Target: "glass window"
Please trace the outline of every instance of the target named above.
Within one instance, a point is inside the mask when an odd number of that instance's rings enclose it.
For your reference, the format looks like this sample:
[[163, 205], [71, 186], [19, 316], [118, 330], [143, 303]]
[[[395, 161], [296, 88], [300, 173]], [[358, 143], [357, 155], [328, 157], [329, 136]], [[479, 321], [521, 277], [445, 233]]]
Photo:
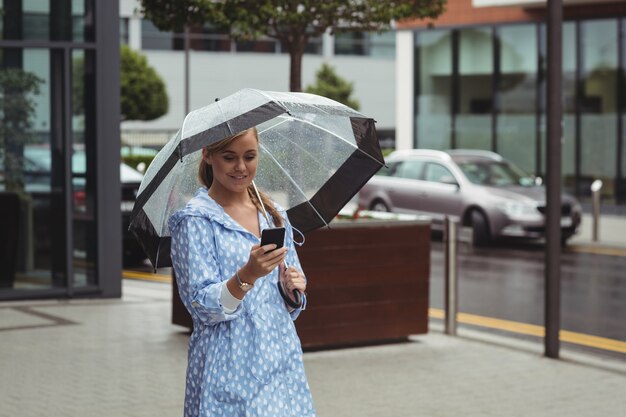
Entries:
[[86, 42], [94, 40], [94, 32], [95, 30], [92, 23], [94, 18], [93, 0], [72, 0], [71, 5], [72, 39], [74, 42]]
[[[577, 72], [576, 23], [572, 22], [568, 22], [563, 24], [562, 41], [562, 72], [563, 116], [563, 127], [562, 156], [561, 160], [564, 190], [575, 194], [576, 171], [575, 169], [576, 153], [575, 139], [576, 135], [576, 100]], [[547, 129], [543, 130], [544, 135], [542, 143], [543, 149], [546, 149], [546, 140]], [[546, 157], [544, 157], [542, 163], [544, 167], [543, 172], [545, 172], [545, 161]], [[547, 126], [547, 113], [546, 115], [544, 126]], [[543, 69], [547, 72], [547, 63]]]
[[535, 25], [521, 25], [498, 28], [497, 34], [500, 60], [500, 77], [497, 91], [499, 102], [499, 108], [497, 120], [497, 150], [502, 155], [527, 171], [534, 171], [535, 167], [536, 133], [536, 98], [537, 76], [537, 38]]
[[491, 186], [534, 186], [534, 180], [519, 168], [514, 165], [507, 162], [483, 161], [458, 162], [459, 167], [463, 172], [469, 181], [475, 184]]
[[452, 174], [447, 168], [442, 165], [435, 163], [430, 163], [426, 165], [425, 174], [425, 180], [428, 181], [446, 183], [450, 183], [455, 180]]
[[370, 56], [380, 58], [395, 58], [395, 32], [390, 31], [381, 33], [371, 32], [336, 32], [334, 39], [335, 55], [353, 55]]
[[336, 32], [334, 37], [335, 49], [335, 55], [367, 55], [367, 46], [366, 33], [360, 32]]
[[257, 40], [253, 40], [249, 41], [242, 40], [236, 42], [236, 52], [245, 52], [268, 53], [276, 53], [277, 49], [277, 42], [273, 40], [269, 39], [261, 39]]
[[369, 54], [371, 57], [382, 58], [386, 58], [395, 59], [395, 32], [391, 31], [387, 32], [379, 33], [374, 32], [369, 34]]
[[130, 19], [128, 18], [121, 18], [119, 23], [120, 29], [120, 44], [123, 44], [128, 45], [129, 43], [129, 23]]
[[589, 187], [592, 181], [599, 178], [604, 182], [603, 195], [614, 197], [614, 182], [616, 170], [617, 101], [617, 90], [618, 50], [618, 29], [617, 20], [599, 20], [581, 22], [581, 52], [582, 56], [581, 81], [581, 131], [580, 144], [581, 153], [580, 157], [581, 163], [581, 190], [583, 194], [590, 194]]
[[143, 18], [141, 22], [142, 28], [142, 49], [151, 50], [180, 50], [184, 49], [183, 34], [163, 31], [160, 31], [153, 23]]
[[57, 0], [53, 1], [31, 0], [0, 0], [0, 8], [3, 12], [2, 21], [0, 28], [0, 39], [17, 40], [49, 40], [89, 42], [94, 40], [94, 27], [93, 0]]
[[[310, 38], [305, 49], [305, 54], [313, 54], [322, 55], [323, 53], [323, 41], [321, 35], [320, 37], [316, 37]], [[287, 51], [282, 51], [285, 52]]]
[[96, 241], [92, 236], [96, 236], [95, 195], [95, 162], [93, 110], [95, 92], [94, 79], [94, 55], [92, 51], [74, 50], [72, 54], [72, 138], [71, 177], [73, 213], [73, 253], [74, 267], [73, 286], [95, 285]]
[[456, 137], [456, 147], [470, 149], [491, 149], [492, 128], [491, 123], [491, 114], [493, 107], [492, 87], [493, 61], [493, 45], [492, 32], [490, 28], [478, 28], [459, 30], [459, 106], [455, 129]]
[[[216, 51], [229, 52], [232, 48], [232, 42], [230, 37], [227, 32], [217, 30], [216, 28], [209, 25], [206, 25], [202, 27], [192, 27], [190, 30], [190, 49], [198, 51]], [[267, 45], [263, 46], [267, 48]]]
[[418, 62], [416, 67], [417, 99], [416, 133], [417, 139], [416, 147], [442, 150], [451, 148], [451, 126], [452, 66], [452, 51], [451, 32], [447, 30], [430, 30], [417, 33], [415, 54]]
[[32, 0], [25, 0], [22, 2], [23, 8], [23, 33], [21, 36], [17, 35], [16, 39], [33, 40], [48, 40], [50, 33], [50, 7], [49, 2]]
[[398, 163], [388, 163], [387, 166], [384, 166], [379, 169], [379, 171], [377, 171], [375, 175], [384, 176], [394, 176], [398, 165]]
[[0, 112], [4, 118], [0, 128], [0, 198], [13, 200], [7, 204], [17, 204], [12, 217], [0, 219], [1, 239], [15, 250], [14, 256], [3, 260], [3, 269], [0, 281], [0, 289], [38, 289], [64, 285], [64, 274], [58, 258], [59, 251], [64, 251], [64, 231], [63, 214], [57, 209], [63, 194], [57, 186], [61, 182], [53, 158], [51, 138], [51, 114], [50, 51], [42, 49], [7, 49], [0, 49]]
[[424, 162], [416, 160], [407, 160], [409, 161], [404, 161], [399, 164], [396, 170], [395, 176], [400, 178], [417, 179], [421, 179]]

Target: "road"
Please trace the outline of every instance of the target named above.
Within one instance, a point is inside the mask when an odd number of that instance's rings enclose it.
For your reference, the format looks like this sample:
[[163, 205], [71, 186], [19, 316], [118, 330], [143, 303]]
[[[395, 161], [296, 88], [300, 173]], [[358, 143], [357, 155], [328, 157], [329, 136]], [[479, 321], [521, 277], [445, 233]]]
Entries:
[[[489, 248], [464, 247], [459, 251], [458, 260], [459, 292], [459, 312], [488, 317], [544, 326], [544, 246], [539, 243], [502, 242]], [[596, 336], [626, 342], [626, 257], [574, 252], [565, 248], [562, 255], [561, 270], [561, 329], [586, 335]], [[441, 241], [432, 241], [430, 304], [433, 308], [444, 309], [444, 249]]]

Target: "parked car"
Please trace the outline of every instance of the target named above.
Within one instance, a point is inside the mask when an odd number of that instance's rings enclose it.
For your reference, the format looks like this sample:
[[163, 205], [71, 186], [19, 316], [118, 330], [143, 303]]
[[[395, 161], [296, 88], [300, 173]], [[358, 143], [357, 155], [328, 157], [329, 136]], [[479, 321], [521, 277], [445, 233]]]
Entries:
[[[50, 200], [49, 196], [52, 191], [51, 182], [51, 166], [50, 147], [43, 145], [24, 146], [23, 162], [23, 173], [24, 191], [33, 197], [36, 211], [48, 213], [50, 209]], [[128, 231], [130, 217], [143, 174], [121, 162], [120, 167], [121, 191], [121, 205], [123, 248], [123, 258], [125, 264], [134, 264], [145, 260], [145, 255], [132, 233]], [[86, 183], [86, 156], [83, 148], [76, 148], [72, 155], [72, 166], [73, 210], [78, 213], [87, 213], [89, 209], [85, 187]], [[0, 192], [4, 185], [4, 163], [3, 159], [0, 163]], [[44, 220], [38, 229], [45, 230], [46, 224]], [[49, 215], [40, 215], [41, 219], [47, 219]], [[82, 231], [76, 231], [79, 237]]]
[[[545, 236], [545, 214], [546, 210], [545, 189], [537, 180], [499, 155], [490, 151], [467, 150], [442, 151], [420, 149], [416, 150], [395, 151], [386, 158], [387, 165], [365, 185], [359, 193], [358, 202], [359, 209], [424, 214], [432, 218], [433, 229], [441, 229], [445, 216], [449, 216], [464, 225], [472, 227], [474, 244], [481, 245], [503, 236], [531, 238], [541, 238]], [[563, 244], [576, 233], [581, 221], [581, 205], [572, 195], [562, 194], [561, 223]]]

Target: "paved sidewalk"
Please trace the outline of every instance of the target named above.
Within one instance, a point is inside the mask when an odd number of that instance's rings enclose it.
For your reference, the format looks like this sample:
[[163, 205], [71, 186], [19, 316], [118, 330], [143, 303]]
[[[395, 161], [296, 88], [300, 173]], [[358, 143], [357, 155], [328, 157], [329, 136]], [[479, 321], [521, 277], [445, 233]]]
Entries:
[[[564, 352], [562, 361], [543, 358], [541, 345], [460, 329], [460, 338], [442, 335], [436, 324], [429, 334], [412, 337], [409, 343], [305, 353], [305, 362], [319, 417], [520, 416], [624, 416], [626, 408], [626, 363], [584, 355]], [[188, 334], [182, 328], [170, 324], [171, 288], [168, 284], [123, 280], [124, 297], [120, 300], [90, 300], [9, 302], [0, 304], [0, 417], [63, 417], [180, 416], [182, 412]]]
[[599, 217], [598, 226], [598, 241], [592, 241], [593, 233], [593, 217], [589, 214], [583, 214], [581, 226], [578, 234], [571, 239], [569, 243], [574, 246], [596, 248], [607, 248], [626, 249], [626, 216], [604, 214]]

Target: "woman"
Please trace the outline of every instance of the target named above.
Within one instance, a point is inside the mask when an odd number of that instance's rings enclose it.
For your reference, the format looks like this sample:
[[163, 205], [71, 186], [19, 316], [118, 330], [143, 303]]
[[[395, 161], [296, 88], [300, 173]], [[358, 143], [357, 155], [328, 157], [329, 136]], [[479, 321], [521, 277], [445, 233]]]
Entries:
[[[292, 230], [285, 213], [261, 193], [262, 204], [270, 215], [266, 218], [252, 183], [257, 167], [259, 154], [257, 129], [252, 128], [204, 148], [199, 169], [200, 180], [204, 184], [186, 206], [170, 217], [169, 224], [172, 240], [171, 255], [181, 299], [193, 318], [194, 330], [189, 343], [185, 404], [185, 416], [273, 416], [314, 416], [315, 412], [303, 365], [301, 347], [293, 322], [302, 310], [289, 308], [279, 294], [276, 283], [279, 278], [290, 293], [294, 288], [304, 294], [306, 283], [293, 243]], [[286, 246], [277, 250], [273, 244], [260, 247], [260, 234], [264, 228], [286, 226]]]

